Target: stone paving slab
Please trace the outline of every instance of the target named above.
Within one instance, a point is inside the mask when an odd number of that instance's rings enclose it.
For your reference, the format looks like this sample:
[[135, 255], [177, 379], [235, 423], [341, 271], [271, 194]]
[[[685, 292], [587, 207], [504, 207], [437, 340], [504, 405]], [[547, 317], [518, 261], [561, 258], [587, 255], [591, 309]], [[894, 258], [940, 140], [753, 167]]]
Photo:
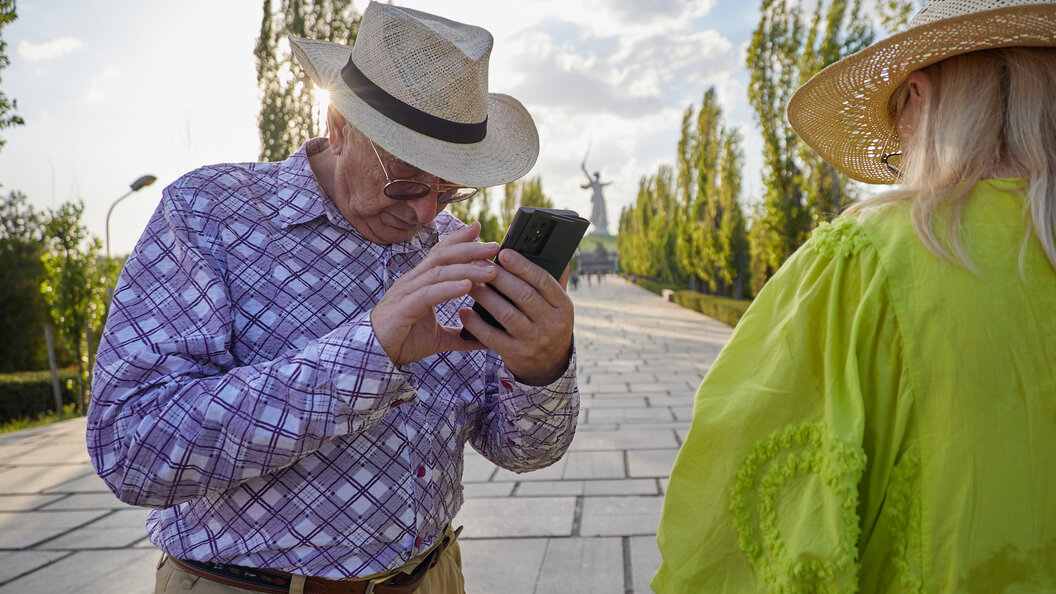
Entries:
[[655, 479], [615, 479], [613, 480], [591, 480], [577, 481], [573, 480], [529, 482], [521, 483], [516, 490], [515, 496], [591, 496], [648, 495], [659, 494], [659, 487]]
[[[550, 539], [540, 538], [521, 538], [519, 539], [460, 539], [466, 590], [466, 594], [534, 594]], [[567, 590], [558, 590], [554, 592], [563, 592]]]
[[149, 594], [154, 592], [154, 576], [160, 553], [154, 549], [121, 549], [123, 550], [83, 551], [67, 556], [41, 569], [0, 587], [0, 594], [54, 593], [71, 594]]
[[656, 534], [662, 501], [660, 494], [651, 496], [615, 497], [584, 497], [580, 534], [587, 536], [645, 535]]
[[622, 538], [572, 538], [570, 539], [550, 539], [535, 590], [535, 592], [562, 592], [590, 594], [611, 594], [622, 590], [625, 583]]
[[10, 550], [27, 549], [75, 529], [107, 514], [107, 511], [69, 511], [37, 512], [0, 512], [0, 550]]
[[28, 574], [70, 554], [69, 552], [59, 551], [16, 551], [14, 552], [0, 552], [0, 583], [8, 582], [20, 576]]
[[55, 489], [62, 485], [78, 479], [89, 477], [94, 477], [94, 471], [88, 463], [83, 464], [39, 465], [10, 467], [0, 470], [0, 484], [4, 494], [33, 494]]
[[115, 511], [74, 531], [47, 542], [42, 548], [53, 549], [81, 549], [122, 548], [129, 547], [146, 538], [145, 527], [149, 510], [132, 508]]
[[0, 512], [19, 512], [36, 510], [58, 501], [64, 498], [64, 495], [0, 495]]
[[[582, 404], [578, 430], [568, 454], [549, 468], [521, 475], [499, 468], [467, 446], [463, 478], [465, 504], [454, 522], [465, 526], [461, 541], [467, 594], [603, 593], [644, 594], [660, 560], [654, 537], [670, 468], [689, 428], [695, 391], [732, 329], [618, 279], [611, 278], [570, 292], [576, 307], [576, 334]], [[147, 594], [153, 591], [154, 573], [159, 554], [145, 537], [145, 510], [120, 503], [92, 470], [85, 451], [85, 420], [80, 418], [0, 436], [0, 593], [42, 594], [74, 592]]]
[[465, 526], [463, 536], [469, 538], [523, 537], [540, 536], [571, 536], [576, 510], [576, 499], [571, 497], [538, 497], [467, 499], [453, 524]]
[[656, 477], [660, 478], [668, 476], [673, 465], [678, 451], [676, 447], [671, 449], [641, 450], [628, 453], [629, 477]]
[[638, 536], [629, 538], [632, 563], [632, 582], [634, 591], [643, 594], [653, 591], [647, 586], [661, 563], [661, 556], [654, 536]]

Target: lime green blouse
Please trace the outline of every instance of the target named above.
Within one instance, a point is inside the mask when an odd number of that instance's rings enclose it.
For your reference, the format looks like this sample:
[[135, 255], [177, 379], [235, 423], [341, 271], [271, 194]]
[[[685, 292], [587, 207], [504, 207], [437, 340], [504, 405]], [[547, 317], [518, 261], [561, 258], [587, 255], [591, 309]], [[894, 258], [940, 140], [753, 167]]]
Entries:
[[963, 238], [979, 275], [931, 254], [913, 232], [909, 204], [897, 204], [821, 227], [767, 284], [740, 323], [697, 392], [691, 429], [673, 468], [657, 536], [664, 562], [650, 585], [658, 592], [1027, 592], [1056, 590], [1056, 275], [1033, 234], [1025, 243], [1027, 225], [1020, 180], [988, 180], [977, 185], [963, 212]]

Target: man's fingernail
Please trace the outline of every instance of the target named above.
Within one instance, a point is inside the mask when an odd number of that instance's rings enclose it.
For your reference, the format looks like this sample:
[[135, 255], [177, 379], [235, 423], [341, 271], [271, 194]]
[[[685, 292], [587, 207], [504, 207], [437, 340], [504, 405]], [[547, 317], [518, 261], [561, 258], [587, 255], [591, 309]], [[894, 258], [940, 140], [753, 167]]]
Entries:
[[494, 266], [492, 262], [485, 260], [475, 260], [473, 263], [485, 269], [490, 270]]

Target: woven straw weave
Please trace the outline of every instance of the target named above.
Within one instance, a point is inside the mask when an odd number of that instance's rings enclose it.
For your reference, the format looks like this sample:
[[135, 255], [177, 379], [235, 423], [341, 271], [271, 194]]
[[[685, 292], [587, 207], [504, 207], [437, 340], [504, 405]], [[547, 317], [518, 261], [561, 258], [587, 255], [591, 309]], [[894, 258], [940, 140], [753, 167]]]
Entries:
[[978, 50], [1002, 47], [1036, 47], [1056, 45], [1056, 3], [1025, 0], [935, 0], [924, 7], [913, 19], [905, 30], [827, 67], [800, 87], [789, 101], [787, 112], [789, 122], [805, 142], [827, 161], [849, 177], [868, 183], [893, 183], [897, 180], [881, 161], [883, 155], [900, 150], [893, 117], [888, 108], [889, 95], [914, 71], [953, 56]]
[[[477, 187], [501, 185], [526, 175], [538, 158], [539, 140], [533, 120], [522, 104], [510, 96], [488, 92], [488, 68], [493, 39], [489, 31], [415, 10], [373, 2], [366, 8], [354, 48], [341, 44], [289, 36], [293, 54], [315, 83], [328, 91], [331, 103], [345, 118], [379, 146], [408, 163], [456, 184]], [[367, 104], [345, 84], [340, 74], [351, 54], [357, 67], [375, 84], [408, 105], [435, 116], [458, 123], [471, 124], [487, 120], [487, 134], [482, 141], [470, 144], [449, 143], [399, 125]]]

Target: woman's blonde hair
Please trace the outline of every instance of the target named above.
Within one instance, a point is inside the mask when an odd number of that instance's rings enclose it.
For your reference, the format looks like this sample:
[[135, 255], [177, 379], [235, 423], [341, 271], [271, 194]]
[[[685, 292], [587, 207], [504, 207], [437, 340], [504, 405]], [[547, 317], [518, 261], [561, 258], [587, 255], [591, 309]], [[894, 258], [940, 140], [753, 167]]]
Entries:
[[[847, 214], [890, 202], [912, 200], [913, 227], [923, 243], [935, 254], [976, 271], [964, 248], [959, 230], [961, 211], [975, 183], [989, 177], [1026, 177], [1026, 205], [1035, 233], [1051, 265], [1056, 269], [1056, 99], [1056, 48], [1004, 48], [970, 53], [950, 58], [925, 68], [930, 91], [913, 135], [903, 143], [901, 188], [852, 206]], [[897, 120], [910, 95], [905, 83], [891, 96], [890, 107]], [[936, 222], [941, 224], [943, 239], [939, 239]], [[1021, 262], [1026, 250], [1021, 250]]]

